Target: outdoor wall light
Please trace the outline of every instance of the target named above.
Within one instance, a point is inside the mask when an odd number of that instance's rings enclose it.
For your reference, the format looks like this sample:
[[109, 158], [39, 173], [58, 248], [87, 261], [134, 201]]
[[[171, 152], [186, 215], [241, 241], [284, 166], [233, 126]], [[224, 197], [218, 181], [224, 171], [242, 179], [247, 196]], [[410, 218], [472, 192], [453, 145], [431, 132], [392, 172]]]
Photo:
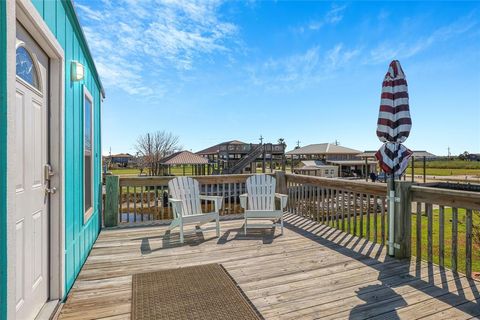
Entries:
[[80, 62], [76, 61], [72, 61], [71, 64], [71, 80], [74, 81], [79, 81], [83, 79], [85, 74], [85, 69], [84, 67]]

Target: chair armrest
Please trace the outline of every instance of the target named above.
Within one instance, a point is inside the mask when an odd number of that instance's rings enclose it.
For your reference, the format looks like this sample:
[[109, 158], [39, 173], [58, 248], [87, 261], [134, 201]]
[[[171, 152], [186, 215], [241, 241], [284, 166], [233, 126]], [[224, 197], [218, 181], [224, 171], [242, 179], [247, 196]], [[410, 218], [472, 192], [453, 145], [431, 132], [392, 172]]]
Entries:
[[240, 200], [240, 204], [242, 208], [246, 210], [247, 208], [247, 202], [248, 194], [242, 194], [239, 196]]
[[223, 197], [219, 196], [214, 196], [200, 195], [200, 199], [202, 200], [213, 201], [214, 203], [214, 212], [218, 213], [221, 208], [222, 210], [223, 202]]
[[288, 195], [283, 194], [275, 193], [275, 197], [280, 199], [281, 210], [285, 209], [286, 205], [287, 205]]
[[174, 218], [177, 218], [182, 216], [182, 200], [170, 198], [168, 200], [172, 205]]

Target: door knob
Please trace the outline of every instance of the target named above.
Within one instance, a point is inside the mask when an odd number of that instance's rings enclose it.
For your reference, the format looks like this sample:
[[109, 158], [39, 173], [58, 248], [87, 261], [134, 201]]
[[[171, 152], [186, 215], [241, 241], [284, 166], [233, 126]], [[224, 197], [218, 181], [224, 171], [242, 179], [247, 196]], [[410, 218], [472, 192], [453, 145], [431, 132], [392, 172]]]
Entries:
[[56, 193], [57, 189], [56, 187], [49, 188], [47, 187], [45, 188], [45, 192], [48, 196], [48, 194], [52, 195]]

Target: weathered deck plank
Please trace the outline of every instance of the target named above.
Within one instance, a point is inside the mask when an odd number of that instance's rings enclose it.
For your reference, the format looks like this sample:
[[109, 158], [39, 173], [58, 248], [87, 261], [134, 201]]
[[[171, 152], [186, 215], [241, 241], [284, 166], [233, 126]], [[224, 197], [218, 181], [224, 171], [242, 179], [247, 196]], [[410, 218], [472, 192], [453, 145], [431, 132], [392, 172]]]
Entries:
[[387, 257], [385, 247], [347, 234], [327, 226], [318, 224], [301, 217], [288, 215], [284, 237], [265, 230], [256, 230], [247, 236], [241, 234], [242, 220], [222, 221], [222, 238], [213, 238], [214, 232], [187, 236], [185, 245], [180, 247], [177, 233], [165, 237], [165, 226], [108, 230], [102, 232], [79, 276], [60, 314], [60, 319], [130, 319], [131, 275], [136, 273], [215, 262], [223, 265], [266, 319], [305, 319], [324, 318], [339, 319], [343, 318], [360, 319], [368, 317], [387, 317], [411, 319], [423, 317], [447, 316], [451, 318], [470, 318], [480, 315], [480, 284], [439, 267], [422, 263], [395, 260]]

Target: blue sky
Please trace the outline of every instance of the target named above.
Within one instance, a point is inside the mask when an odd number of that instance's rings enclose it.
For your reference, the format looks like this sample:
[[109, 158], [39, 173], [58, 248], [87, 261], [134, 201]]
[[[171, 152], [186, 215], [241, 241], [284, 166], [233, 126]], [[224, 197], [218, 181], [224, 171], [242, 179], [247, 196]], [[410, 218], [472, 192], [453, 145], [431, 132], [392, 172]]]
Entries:
[[413, 125], [410, 137], [404, 144], [411, 149], [428, 151], [444, 156], [449, 146], [453, 155], [465, 151], [480, 152], [480, 2], [345, 2], [223, 1], [76, 0], [75, 5], [106, 90], [102, 119], [103, 153], [134, 152], [134, 145], [138, 135], [163, 129], [178, 135], [184, 149], [195, 151], [226, 140], [237, 139], [247, 142], [257, 142], [260, 135], [273, 142], [285, 137], [289, 150], [299, 139], [301, 145], [338, 141], [341, 145], [361, 150], [375, 150], [381, 145], [375, 134], [382, 80], [392, 59], [399, 59], [407, 76]]

